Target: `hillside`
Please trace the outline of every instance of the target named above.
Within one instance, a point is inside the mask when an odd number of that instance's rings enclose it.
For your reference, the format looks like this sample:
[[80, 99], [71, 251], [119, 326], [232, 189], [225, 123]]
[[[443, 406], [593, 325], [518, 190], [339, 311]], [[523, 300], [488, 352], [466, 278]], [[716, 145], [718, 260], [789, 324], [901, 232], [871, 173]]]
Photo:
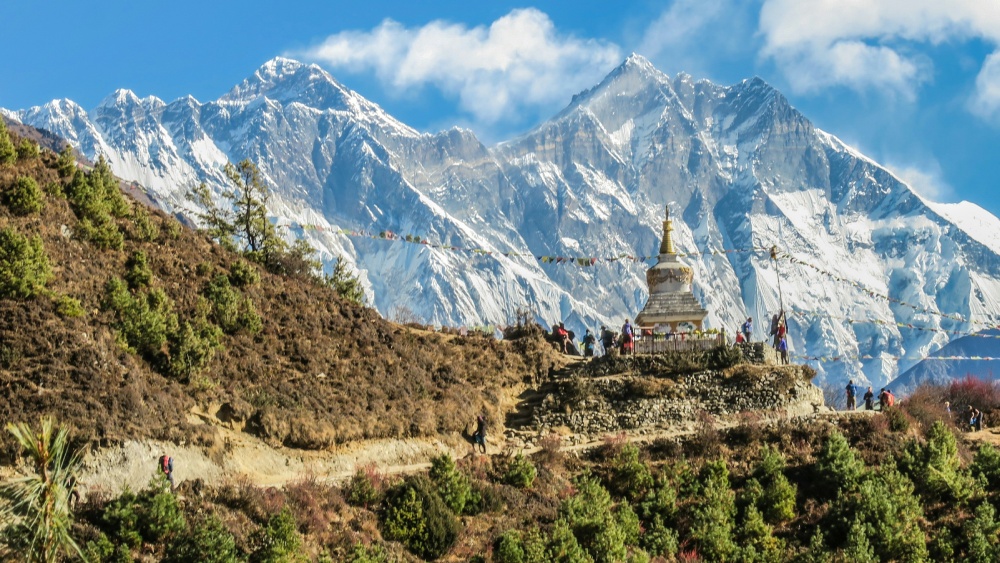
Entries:
[[[922, 384], [937, 384], [941, 385], [970, 376], [984, 381], [995, 381], [1000, 371], [1000, 346], [1000, 329], [991, 329], [958, 338], [915, 365], [890, 383], [889, 387], [895, 392], [903, 394], [910, 393]], [[946, 358], [960, 358], [950, 360]]]
[[[0, 229], [11, 237], [39, 237], [50, 266], [51, 278], [30, 297], [0, 297], [0, 416], [5, 420], [34, 420], [43, 412], [57, 415], [81, 441], [108, 445], [127, 439], [157, 438], [211, 445], [219, 438], [211, 425], [190, 425], [191, 410], [211, 413], [219, 421], [276, 445], [319, 450], [353, 440], [431, 436], [462, 431], [479, 412], [499, 421], [501, 403], [525, 380], [546, 373], [552, 361], [549, 349], [533, 339], [502, 343], [491, 336], [441, 334], [387, 323], [374, 311], [343, 300], [333, 290], [312, 280], [273, 275], [159, 212], [121, 195], [119, 183], [102, 162], [87, 172], [46, 149], [0, 166]], [[43, 207], [15, 213], [25, 177], [39, 188], [31, 192]], [[12, 453], [9, 437], [3, 436], [5, 459]], [[12, 272], [15, 280], [27, 278], [22, 270]]]

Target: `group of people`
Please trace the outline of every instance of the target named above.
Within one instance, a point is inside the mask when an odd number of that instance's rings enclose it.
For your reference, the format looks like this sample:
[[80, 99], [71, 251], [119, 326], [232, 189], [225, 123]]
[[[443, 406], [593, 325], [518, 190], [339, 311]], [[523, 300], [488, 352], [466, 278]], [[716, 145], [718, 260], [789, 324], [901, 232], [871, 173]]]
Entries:
[[[847, 385], [845, 390], [846, 394], [846, 410], [856, 410], [856, 400], [858, 392], [858, 387], [851, 379]], [[878, 395], [878, 410], [884, 410], [895, 405], [895, 397], [889, 389], [882, 388]], [[872, 387], [868, 386], [866, 391], [862, 398], [864, 402], [864, 410], [875, 410], [876, 405], [875, 400], [876, 396], [873, 391]]]
[[[598, 354], [598, 343], [603, 349], [603, 354], [607, 355], [612, 350], [617, 348], [622, 354], [634, 354], [635, 348], [635, 330], [629, 319], [626, 318], [619, 334], [602, 324], [599, 336], [595, 334], [588, 328], [581, 342], [582, 355], [586, 357], [593, 357]], [[562, 353], [580, 356], [581, 352], [576, 342], [576, 335], [573, 331], [566, 329], [564, 322], [554, 324], [549, 340], [553, 342]]]
[[[778, 313], [774, 314], [771, 320], [769, 335], [772, 339], [772, 346], [778, 353], [783, 364], [788, 364], [788, 354], [787, 331], [785, 313], [783, 310]], [[736, 344], [750, 343], [753, 331], [753, 318], [749, 316], [736, 332]]]

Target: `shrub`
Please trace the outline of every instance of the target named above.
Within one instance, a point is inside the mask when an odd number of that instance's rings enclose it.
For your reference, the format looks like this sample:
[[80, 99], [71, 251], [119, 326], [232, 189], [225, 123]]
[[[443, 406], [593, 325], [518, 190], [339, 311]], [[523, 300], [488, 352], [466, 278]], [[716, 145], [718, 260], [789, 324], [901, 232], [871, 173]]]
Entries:
[[122, 344], [128, 349], [147, 356], [155, 356], [161, 353], [169, 335], [177, 329], [177, 319], [172, 310], [172, 303], [162, 290], [156, 289], [133, 296], [128, 290], [124, 282], [118, 278], [111, 278], [107, 284], [104, 308], [115, 313], [115, 326]]
[[986, 413], [1000, 407], [1000, 390], [995, 383], [982, 380], [968, 373], [964, 378], [952, 382], [947, 390], [951, 403], [954, 412], [961, 412], [966, 406], [971, 405]]
[[795, 505], [797, 489], [784, 474], [785, 462], [784, 458], [776, 449], [769, 447], [764, 447], [762, 457], [755, 471], [755, 476], [761, 483], [763, 490], [757, 506], [768, 524], [775, 525], [792, 519], [795, 515]]
[[346, 563], [394, 563], [395, 561], [381, 546], [374, 544], [367, 546], [359, 542], [355, 544], [349, 553], [347, 554]]
[[84, 316], [85, 312], [80, 301], [72, 297], [64, 295], [60, 295], [55, 299], [56, 313], [65, 318], [76, 318]]
[[454, 515], [437, 493], [432, 482], [424, 476], [417, 475], [406, 479], [388, 492], [382, 513], [382, 523], [384, 535], [388, 539], [402, 542], [411, 552], [427, 559], [436, 559], [448, 551], [456, 540], [459, 532], [459, 524]]
[[295, 519], [287, 505], [278, 513], [271, 516], [266, 525], [256, 536], [256, 542], [257, 546], [250, 559], [253, 563], [282, 563], [296, 561], [305, 561], [304, 557], [300, 552], [302, 540], [296, 528]]
[[742, 548], [741, 560], [751, 562], [777, 562], [783, 560], [784, 550], [784, 543], [773, 535], [773, 529], [765, 522], [764, 517], [756, 507], [751, 504], [746, 508], [739, 534], [740, 544]]
[[229, 280], [233, 286], [240, 288], [255, 285], [260, 282], [260, 274], [255, 266], [244, 260], [237, 260], [230, 268]]
[[35, 236], [30, 239], [21, 235], [12, 228], [0, 229], [0, 298], [25, 299], [33, 297], [40, 292], [52, 277], [49, 261], [40, 237]]
[[17, 157], [17, 152], [7, 129], [5, 121], [0, 117], [0, 165], [4, 165], [15, 164]]
[[101, 248], [122, 249], [123, 239], [114, 218], [125, 218], [129, 212], [129, 206], [120, 190], [118, 181], [112, 173], [106, 161], [101, 156], [92, 170], [88, 173], [77, 170], [66, 187], [67, 197], [74, 211], [80, 220], [76, 229], [80, 236]]
[[645, 531], [640, 538], [640, 546], [650, 554], [668, 559], [672, 559], [677, 552], [679, 544], [679, 537], [677, 531], [672, 529], [666, 525], [660, 516], [656, 515], [651, 522], [648, 523]]
[[380, 485], [383, 479], [372, 464], [363, 468], [358, 468], [355, 474], [348, 483], [345, 492], [345, 497], [348, 503], [354, 506], [370, 508], [378, 504], [381, 499]]
[[996, 523], [994, 507], [988, 502], [983, 502], [974, 510], [974, 516], [964, 523], [962, 529], [962, 534], [965, 541], [967, 558], [974, 562], [988, 562], [1000, 560], [1000, 524]]
[[856, 457], [844, 436], [838, 432], [833, 432], [825, 440], [817, 457], [816, 468], [818, 480], [821, 485], [821, 490], [825, 491], [826, 498], [834, 498], [838, 491], [852, 491], [857, 489], [864, 471], [864, 463]]
[[205, 369], [214, 356], [216, 350], [222, 348], [221, 340], [223, 335], [221, 329], [210, 322], [202, 316], [191, 322], [185, 321], [178, 331], [169, 336], [169, 355], [168, 370], [171, 375], [178, 378], [182, 381], [188, 381]]
[[569, 526], [565, 521], [560, 519], [556, 523], [553, 529], [545, 550], [546, 560], [559, 563], [591, 563], [592, 559], [590, 557], [580, 544]]
[[126, 271], [125, 278], [130, 288], [134, 290], [144, 287], [149, 286], [152, 280], [153, 276], [152, 272], [148, 264], [148, 258], [145, 252], [136, 251], [129, 259], [126, 263]]
[[535, 480], [537, 474], [537, 470], [530, 460], [525, 457], [522, 453], [518, 453], [509, 464], [503, 476], [503, 483], [520, 488], [530, 488]]
[[102, 520], [106, 529], [110, 531], [117, 542], [126, 544], [134, 548], [138, 547], [142, 542], [157, 543], [172, 538], [186, 529], [186, 522], [175, 495], [171, 493], [164, 477], [159, 477], [149, 484], [151, 486], [138, 495], [126, 490], [116, 499], [110, 502], [103, 512]]
[[970, 469], [973, 475], [978, 478], [984, 480], [989, 488], [994, 491], [1000, 488], [1000, 450], [987, 443], [983, 443], [980, 447], [973, 459]]
[[710, 560], [717, 561], [728, 560], [733, 557], [737, 549], [733, 536], [733, 529], [735, 525], [735, 499], [729, 483], [729, 471], [722, 459], [707, 463], [703, 466], [699, 480], [702, 501], [692, 510], [690, 536], [697, 546], [699, 554]]
[[918, 490], [923, 496], [936, 500], [948, 500], [963, 503], [970, 497], [973, 491], [973, 483], [970, 475], [961, 466], [955, 437], [942, 421], [937, 421], [930, 428], [926, 442], [922, 444], [912, 440], [899, 457], [899, 466], [914, 482]]
[[898, 407], [887, 407], [883, 409], [882, 413], [888, 422], [890, 431], [902, 433], [907, 431], [909, 428], [909, 419], [903, 410]]
[[183, 563], [193, 561], [198, 561], [204, 563], [234, 563], [238, 560], [234, 537], [225, 527], [219, 519], [212, 514], [195, 523], [188, 531], [180, 535], [170, 547], [167, 552], [165, 561], [170, 562]]
[[68, 179], [73, 177], [77, 170], [76, 159], [72, 146], [67, 143], [60, 152], [57, 160], [56, 167], [60, 177], [64, 179]]
[[632, 501], [644, 497], [654, 484], [653, 478], [648, 466], [639, 459], [639, 448], [633, 444], [628, 443], [623, 445], [610, 462], [608, 485], [612, 492], [618, 496]]
[[515, 530], [508, 530], [502, 534], [495, 540], [494, 545], [493, 559], [494, 563], [524, 563], [526, 559], [524, 545], [520, 533]]
[[17, 155], [19, 160], [23, 161], [40, 158], [40, 149], [38, 144], [32, 140], [27, 138], [22, 138], [17, 147]]
[[429, 472], [429, 476], [442, 500], [456, 514], [461, 514], [470, 498], [471, 488], [467, 477], [458, 470], [453, 459], [446, 453], [431, 459], [432, 466]]
[[222, 274], [218, 274], [204, 287], [203, 294], [212, 305], [212, 315], [214, 320], [225, 333], [234, 334], [242, 330], [253, 335], [262, 329], [262, 321], [257, 313], [252, 301], [232, 288], [228, 277]]
[[34, 178], [23, 176], [19, 176], [15, 181], [12, 187], [4, 193], [4, 202], [11, 211], [16, 215], [22, 216], [40, 212], [44, 206], [44, 195]]
[[151, 242], [159, 238], [160, 230], [158, 226], [144, 206], [140, 205], [135, 205], [132, 213], [130, 234], [132, 239], [138, 241]]

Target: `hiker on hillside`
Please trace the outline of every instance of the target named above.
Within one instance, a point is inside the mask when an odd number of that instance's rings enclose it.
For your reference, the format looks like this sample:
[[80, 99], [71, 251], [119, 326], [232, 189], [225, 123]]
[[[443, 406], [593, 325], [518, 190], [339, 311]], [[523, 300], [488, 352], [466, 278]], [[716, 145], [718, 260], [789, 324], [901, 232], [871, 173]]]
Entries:
[[883, 412], [888, 404], [888, 397], [885, 388], [881, 388], [878, 396], [879, 402], [879, 410]]
[[777, 351], [779, 352], [781, 363], [786, 366], [789, 362], [788, 357], [788, 349], [787, 340], [783, 335], [778, 343]]
[[175, 482], [173, 472], [174, 471], [172, 458], [168, 455], [165, 454], [160, 456], [158, 463], [158, 468], [160, 472], [164, 473], [170, 485], [171, 491], [173, 491], [175, 487]]
[[596, 339], [590, 330], [591, 329], [587, 329], [585, 336], [583, 340], [584, 356], [587, 357], [593, 357], [596, 343]]
[[780, 314], [779, 320], [775, 335], [775, 348], [778, 348], [781, 340], [785, 338], [787, 330], [786, 322], [783, 310]]
[[870, 411], [874, 409], [874, 395], [873, 390], [871, 386], [869, 386], [863, 398], [865, 403], [865, 410]]
[[604, 349], [604, 355], [609, 355], [615, 346], [615, 334], [605, 326], [603, 324], [601, 327], [601, 339], [602, 345]]
[[970, 404], [967, 411], [968, 421], [968, 431], [978, 431], [982, 429], [982, 412]]
[[853, 381], [854, 380], [850, 380], [846, 387], [847, 406], [847, 410], [852, 411], [856, 409], [856, 398], [857, 388]]
[[629, 319], [626, 318], [622, 328], [622, 354], [634, 354], [634, 331]]
[[753, 328], [752, 317], [748, 317], [746, 322], [742, 326], [742, 332], [744, 336], [745, 341], [750, 342], [751, 340], [751, 336]]
[[887, 406], [892, 407], [894, 406], [895, 402], [895, 398], [890, 389], [887, 388], [886, 391]]
[[473, 435], [474, 445], [474, 451], [477, 445], [481, 447], [481, 453], [486, 453], [486, 446], [485, 442], [486, 438], [486, 418], [482, 415], [477, 415], [477, 426]]
[[746, 341], [742, 332], [738, 329], [736, 332], [736, 336], [735, 343], [737, 344], [741, 344], [745, 342]]
[[553, 329], [553, 333], [554, 339], [563, 354], [568, 353], [569, 334], [564, 327], [564, 323], [558, 323]]

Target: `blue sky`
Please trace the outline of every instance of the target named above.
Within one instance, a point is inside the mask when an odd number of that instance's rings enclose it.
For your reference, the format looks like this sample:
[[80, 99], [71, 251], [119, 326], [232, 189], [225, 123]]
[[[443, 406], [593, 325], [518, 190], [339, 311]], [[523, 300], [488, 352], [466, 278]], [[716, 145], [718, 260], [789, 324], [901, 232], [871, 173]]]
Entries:
[[277, 54], [317, 62], [346, 84], [418, 130], [436, 130], [455, 125], [470, 127], [485, 141], [497, 141], [524, 131], [563, 108], [573, 94], [596, 83], [632, 51], [641, 53], [667, 74], [681, 72], [727, 84], [758, 75], [780, 90], [812, 121], [895, 171], [922, 193], [938, 201], [970, 200], [1000, 215], [1000, 200], [994, 194], [1000, 161], [1000, 3], [990, 0], [792, 0], [556, 1], [525, 3], [452, 1], [274, 2], [60, 2], [1, 2], [0, 107], [20, 109], [58, 98], [71, 98], [90, 110], [117, 87], [170, 100], [190, 94], [202, 101], [214, 100]]

